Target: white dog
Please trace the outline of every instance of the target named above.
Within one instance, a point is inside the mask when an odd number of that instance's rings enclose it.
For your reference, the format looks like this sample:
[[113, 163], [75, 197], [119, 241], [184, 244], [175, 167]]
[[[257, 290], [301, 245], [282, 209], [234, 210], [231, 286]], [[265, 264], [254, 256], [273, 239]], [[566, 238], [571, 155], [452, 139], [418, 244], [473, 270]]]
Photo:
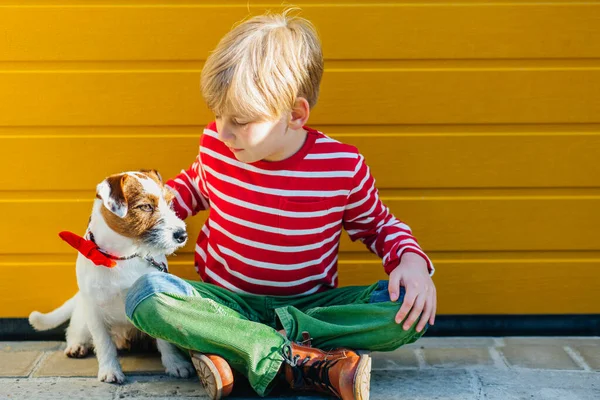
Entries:
[[[97, 193], [84, 242], [84, 249], [78, 254], [76, 269], [79, 292], [57, 309], [47, 314], [32, 312], [29, 317], [30, 324], [37, 330], [51, 329], [71, 319], [66, 335], [67, 346], [64, 353], [70, 357], [84, 357], [93, 346], [99, 362], [99, 381], [122, 383], [125, 378], [117, 357], [117, 348], [128, 348], [131, 340], [144, 335], [126, 319], [124, 300], [128, 290], [139, 277], [158, 269], [166, 271], [166, 256], [185, 244], [187, 238], [185, 223], [176, 216], [170, 205], [174, 195], [162, 182], [156, 170], [124, 173], [111, 176], [97, 186]], [[173, 344], [157, 339], [157, 347], [161, 354], [161, 360], [168, 374], [184, 378], [196, 374], [193, 365]], [[89, 246], [95, 247], [92, 251], [97, 257], [86, 258], [81, 252], [89, 254]], [[98, 257], [105, 257], [111, 267], [98, 264]]]

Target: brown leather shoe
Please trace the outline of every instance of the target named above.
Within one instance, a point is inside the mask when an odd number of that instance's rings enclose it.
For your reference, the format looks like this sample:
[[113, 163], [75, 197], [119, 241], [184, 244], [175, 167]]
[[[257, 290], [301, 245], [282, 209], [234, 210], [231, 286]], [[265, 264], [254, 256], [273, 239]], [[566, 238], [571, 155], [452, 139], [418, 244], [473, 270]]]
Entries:
[[233, 388], [234, 379], [232, 370], [227, 361], [218, 355], [210, 354], [206, 354], [190, 351], [191, 358], [199, 378], [210, 399], [217, 400], [229, 396]]
[[359, 355], [351, 350], [342, 348], [327, 352], [308, 346], [292, 343], [283, 347], [282, 354], [284, 358], [283, 372], [286, 380], [294, 390], [307, 390], [316, 391], [333, 395], [340, 399], [347, 400], [369, 400], [371, 361], [369, 354]]

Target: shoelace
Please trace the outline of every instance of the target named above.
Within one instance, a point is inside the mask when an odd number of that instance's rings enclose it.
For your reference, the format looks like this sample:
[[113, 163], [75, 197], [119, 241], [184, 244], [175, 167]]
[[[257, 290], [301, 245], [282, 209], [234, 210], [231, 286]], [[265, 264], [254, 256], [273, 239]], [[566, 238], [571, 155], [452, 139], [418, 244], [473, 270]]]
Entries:
[[340, 398], [339, 394], [329, 379], [329, 369], [333, 367], [340, 359], [326, 360], [317, 360], [309, 366], [305, 372], [304, 367], [311, 359], [310, 355], [302, 359], [299, 354], [293, 355], [292, 349], [291, 345], [285, 345], [282, 349], [282, 355], [285, 361], [292, 369], [293, 377], [294, 381], [293, 386], [298, 387], [309, 385], [313, 385], [330, 392]]

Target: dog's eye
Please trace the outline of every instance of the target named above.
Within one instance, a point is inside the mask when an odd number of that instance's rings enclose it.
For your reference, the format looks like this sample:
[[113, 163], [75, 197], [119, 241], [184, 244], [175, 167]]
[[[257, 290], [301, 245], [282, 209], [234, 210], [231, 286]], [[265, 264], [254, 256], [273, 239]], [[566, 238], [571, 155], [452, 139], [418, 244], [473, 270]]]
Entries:
[[152, 205], [148, 204], [143, 204], [137, 207], [137, 208], [142, 210], [143, 211], [148, 212], [152, 212], [154, 211], [154, 207]]

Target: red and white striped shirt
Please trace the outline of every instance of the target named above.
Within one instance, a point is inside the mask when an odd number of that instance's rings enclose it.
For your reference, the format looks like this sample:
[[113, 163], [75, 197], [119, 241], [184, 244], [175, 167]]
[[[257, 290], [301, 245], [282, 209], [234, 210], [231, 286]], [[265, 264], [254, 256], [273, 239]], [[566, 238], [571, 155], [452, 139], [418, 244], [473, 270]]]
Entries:
[[334, 140], [320, 132], [307, 127], [308, 135], [302, 148], [290, 158], [275, 162], [260, 161], [252, 163], [241, 163], [218, 138], [214, 121], [205, 129], [200, 141], [199, 154], [191, 167], [166, 183], [177, 192], [174, 205], [177, 215], [183, 219], [209, 208], [209, 215], [197, 239], [195, 259], [196, 269], [203, 280], [237, 292], [267, 295], [297, 295], [314, 293], [336, 287], [338, 283], [337, 262], [340, 237], [344, 228], [353, 240], [360, 240], [373, 252], [382, 258], [385, 271], [389, 274], [398, 264], [403, 253], [412, 252], [421, 255], [426, 261], [432, 275], [433, 264], [421, 249], [408, 226], [395, 218], [380, 200], [371, 175], [363, 157], [355, 147]]

